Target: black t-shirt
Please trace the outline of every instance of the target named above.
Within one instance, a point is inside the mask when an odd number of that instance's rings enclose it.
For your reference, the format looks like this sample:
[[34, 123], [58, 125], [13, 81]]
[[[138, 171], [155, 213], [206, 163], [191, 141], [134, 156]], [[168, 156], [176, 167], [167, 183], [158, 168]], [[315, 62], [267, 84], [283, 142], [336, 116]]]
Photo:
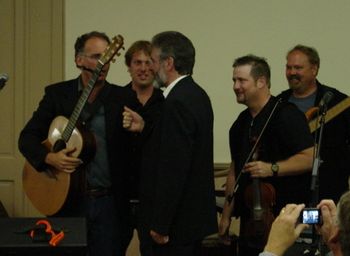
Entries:
[[[129, 133], [129, 144], [127, 149], [131, 158], [128, 162], [130, 164], [127, 168], [127, 179], [129, 190], [128, 198], [134, 200], [139, 200], [139, 171], [140, 173], [143, 145], [144, 143], [143, 138], [140, 133]], [[158, 121], [161, 111], [161, 106], [164, 100], [163, 94], [160, 89], [154, 88], [152, 95], [148, 100], [144, 106], [137, 100], [137, 96], [135, 91], [133, 91], [131, 83], [130, 83], [124, 87], [134, 93], [136, 103], [134, 111], [138, 112], [143, 118], [147, 124], [147, 126], [151, 126]]]
[[[275, 162], [286, 159], [305, 149], [313, 146], [313, 139], [308, 127], [306, 119], [303, 113], [297, 109], [295, 105], [287, 102], [280, 102], [274, 112], [260, 140], [258, 147], [258, 160], [266, 162]], [[250, 151], [253, 146], [252, 138], [257, 138], [262, 130], [269, 116], [277, 101], [273, 95], [268, 102], [255, 118], [252, 117], [247, 109], [241, 113], [230, 129], [230, 143], [231, 157], [235, 164], [235, 174], [237, 178], [247, 160]], [[277, 177], [272, 177], [261, 179], [270, 183], [276, 188], [276, 201], [275, 214], [287, 203], [308, 203], [310, 195], [310, 187], [311, 171], [300, 175]], [[243, 199], [244, 190], [251, 181], [249, 174], [242, 174], [239, 181], [240, 185], [235, 198], [235, 215], [240, 216], [245, 212], [245, 203]]]

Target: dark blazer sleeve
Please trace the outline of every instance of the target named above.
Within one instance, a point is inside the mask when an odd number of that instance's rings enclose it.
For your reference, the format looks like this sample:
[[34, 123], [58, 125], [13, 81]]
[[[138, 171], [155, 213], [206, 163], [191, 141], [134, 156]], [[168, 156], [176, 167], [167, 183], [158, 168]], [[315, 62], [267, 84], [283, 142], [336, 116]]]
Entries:
[[19, 137], [18, 146], [20, 151], [24, 156], [33, 166], [37, 171], [43, 171], [46, 169], [45, 158], [48, 152], [48, 150], [41, 144], [47, 137], [49, 128], [52, 121], [56, 116], [61, 115], [68, 117], [71, 113], [78, 95], [77, 86], [73, 88], [74, 80], [69, 81], [69, 82], [46, 86], [44, 95], [40, 102], [38, 107], [21, 132]]

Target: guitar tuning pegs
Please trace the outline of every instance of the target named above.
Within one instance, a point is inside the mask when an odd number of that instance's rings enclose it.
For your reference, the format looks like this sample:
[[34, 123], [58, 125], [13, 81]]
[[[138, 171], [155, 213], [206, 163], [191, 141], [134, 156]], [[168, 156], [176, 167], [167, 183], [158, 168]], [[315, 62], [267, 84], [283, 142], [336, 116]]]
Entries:
[[[117, 52], [116, 55], [119, 56], [122, 54], [119, 52]], [[119, 49], [125, 50], [125, 47], [123, 46]]]

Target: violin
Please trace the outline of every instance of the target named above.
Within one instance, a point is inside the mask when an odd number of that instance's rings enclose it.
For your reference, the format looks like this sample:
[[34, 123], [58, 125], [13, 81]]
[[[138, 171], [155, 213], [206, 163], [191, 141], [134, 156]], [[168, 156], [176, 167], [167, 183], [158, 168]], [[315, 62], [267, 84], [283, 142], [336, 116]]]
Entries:
[[[276, 202], [276, 192], [274, 187], [270, 183], [261, 181], [261, 178], [252, 178], [252, 183], [245, 188], [244, 195], [244, 201], [250, 213], [248, 219], [242, 218], [242, 224], [241, 226], [242, 230], [241, 234], [245, 239], [251, 247], [260, 248], [264, 248], [267, 241], [271, 226], [275, 218], [273, 212], [273, 207]], [[257, 161], [259, 157], [258, 155], [259, 149], [258, 145], [256, 148], [252, 156], [251, 161]]]

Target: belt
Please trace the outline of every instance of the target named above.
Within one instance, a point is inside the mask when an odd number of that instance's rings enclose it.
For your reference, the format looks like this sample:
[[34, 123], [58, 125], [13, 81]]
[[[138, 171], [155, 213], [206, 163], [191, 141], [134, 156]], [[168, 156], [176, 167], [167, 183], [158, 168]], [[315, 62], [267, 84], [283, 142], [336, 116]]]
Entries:
[[103, 197], [104, 196], [111, 195], [112, 193], [111, 189], [109, 188], [93, 188], [91, 189], [87, 189], [86, 191], [86, 195], [93, 198]]

